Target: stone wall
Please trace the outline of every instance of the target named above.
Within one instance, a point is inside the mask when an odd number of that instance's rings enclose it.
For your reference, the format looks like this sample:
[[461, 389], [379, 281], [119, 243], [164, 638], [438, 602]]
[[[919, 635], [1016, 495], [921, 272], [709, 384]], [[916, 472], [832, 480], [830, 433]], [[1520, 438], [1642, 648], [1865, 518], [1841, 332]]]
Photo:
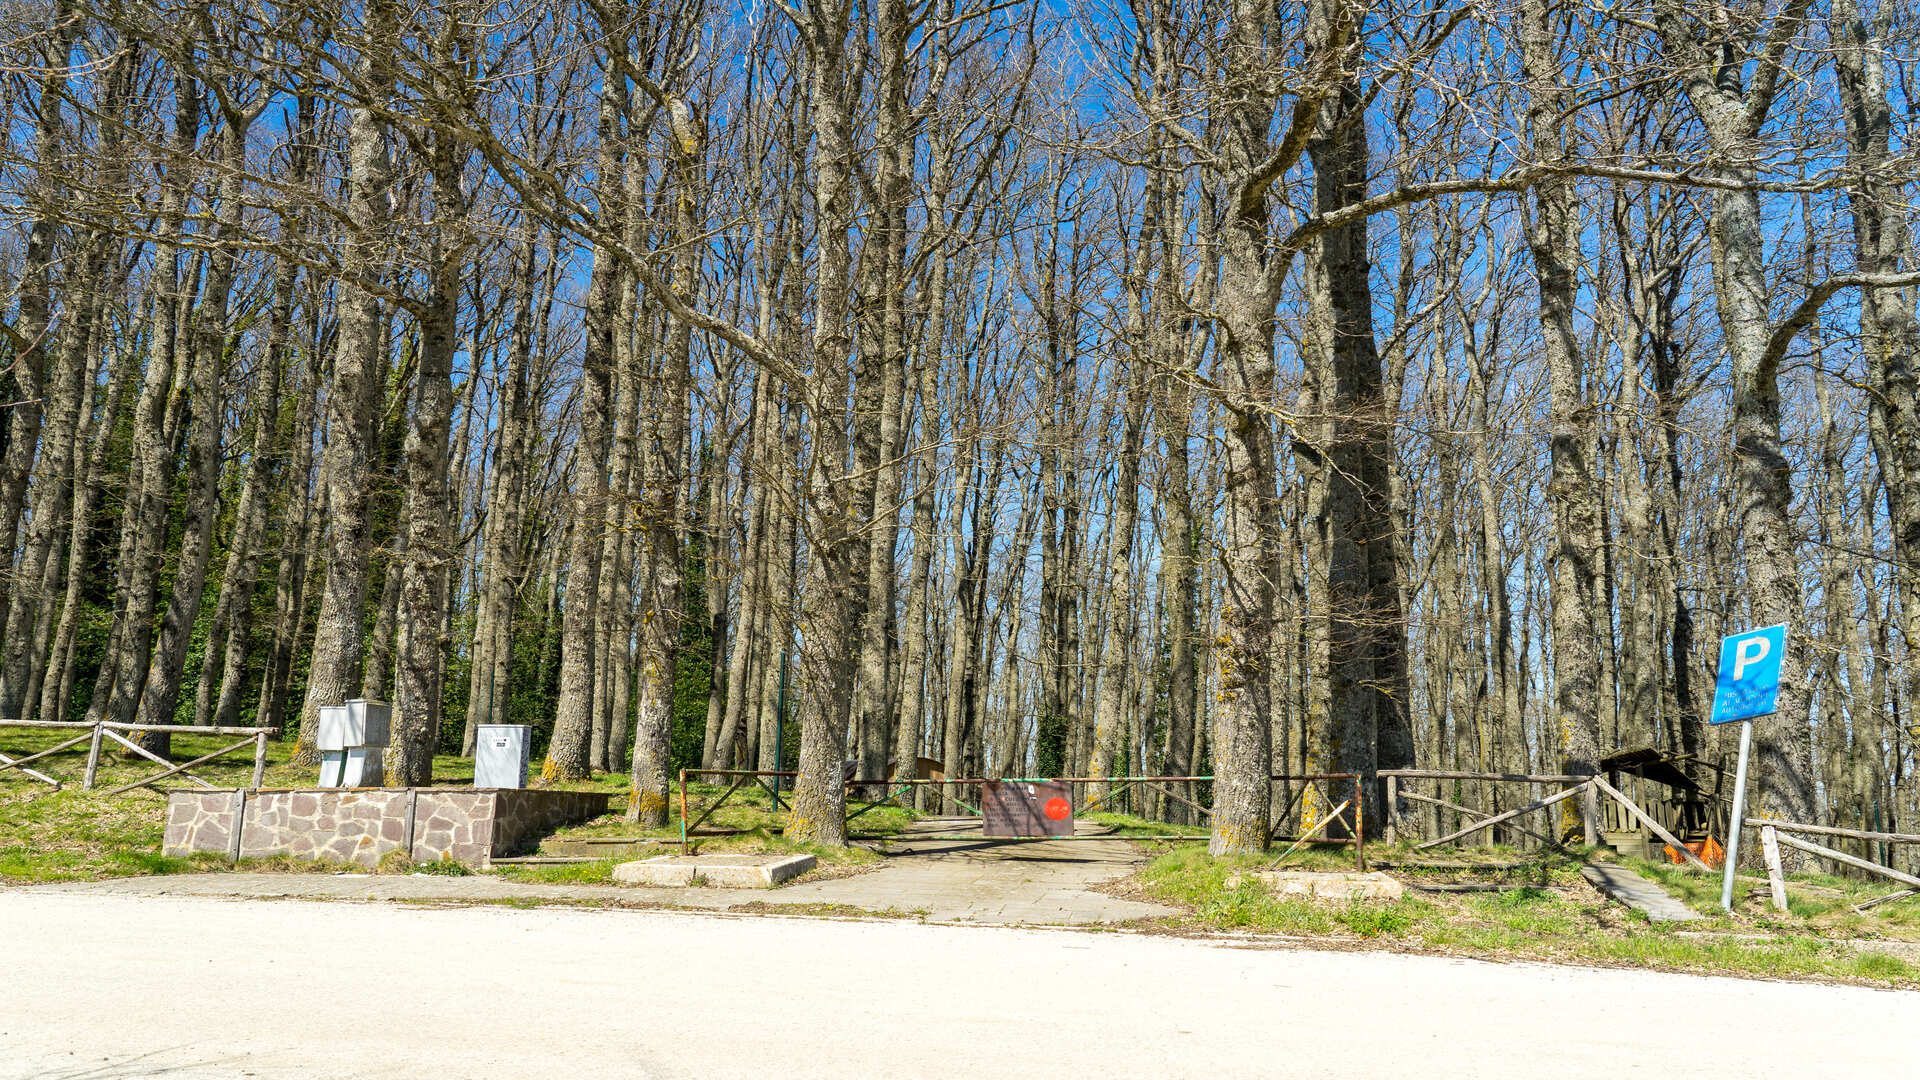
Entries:
[[603, 793], [534, 789], [503, 789], [486, 792], [493, 800], [490, 856], [502, 857], [532, 852], [544, 836], [563, 826], [600, 817], [607, 812], [610, 797]]
[[493, 857], [515, 854], [534, 846], [540, 837], [563, 825], [592, 819], [607, 812], [608, 794], [550, 790], [411, 788], [405, 789], [195, 790], [169, 790], [162, 854], [180, 857], [197, 851], [232, 855], [236, 812], [241, 822], [238, 853], [242, 859], [282, 855], [374, 866], [389, 852], [406, 849], [415, 862], [447, 858], [482, 867]]

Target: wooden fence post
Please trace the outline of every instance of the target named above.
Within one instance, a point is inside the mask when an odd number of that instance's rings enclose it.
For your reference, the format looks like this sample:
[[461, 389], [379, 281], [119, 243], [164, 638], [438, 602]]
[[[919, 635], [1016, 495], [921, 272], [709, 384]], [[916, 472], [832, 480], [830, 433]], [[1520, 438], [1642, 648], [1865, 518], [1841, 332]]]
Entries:
[[1396, 843], [1400, 813], [1399, 808], [1398, 777], [1389, 774], [1386, 778], [1385, 798], [1386, 802], [1384, 840], [1389, 845]]
[[1764, 859], [1767, 870], [1772, 902], [1776, 911], [1785, 912], [1789, 909], [1778, 842], [1778, 836], [1774, 826], [1768, 825], [1761, 828], [1761, 839]]
[[83, 790], [91, 790], [95, 787], [102, 743], [104, 728], [97, 722], [93, 728], [90, 743], [89, 753], [83, 783]]
[[1600, 844], [1604, 839], [1599, 819], [1598, 793], [1590, 782], [1582, 788], [1578, 801], [1579, 811], [1583, 832], [1583, 842], [1589, 845]]
[[263, 730], [255, 736], [254, 766], [251, 787], [258, 789], [262, 786], [267, 762], [267, 733]]

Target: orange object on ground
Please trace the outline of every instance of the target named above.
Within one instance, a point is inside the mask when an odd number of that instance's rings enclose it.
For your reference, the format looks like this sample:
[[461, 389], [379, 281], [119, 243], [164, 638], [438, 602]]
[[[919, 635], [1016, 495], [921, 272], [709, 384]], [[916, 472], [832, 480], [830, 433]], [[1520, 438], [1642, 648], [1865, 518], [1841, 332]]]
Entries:
[[[1697, 857], [1710, 868], [1718, 868], [1723, 865], [1725, 857], [1724, 848], [1710, 836], [1703, 841], [1687, 843], [1685, 846]], [[1663, 851], [1675, 865], [1683, 865], [1687, 862], [1682, 854], [1670, 845], [1663, 845]]]

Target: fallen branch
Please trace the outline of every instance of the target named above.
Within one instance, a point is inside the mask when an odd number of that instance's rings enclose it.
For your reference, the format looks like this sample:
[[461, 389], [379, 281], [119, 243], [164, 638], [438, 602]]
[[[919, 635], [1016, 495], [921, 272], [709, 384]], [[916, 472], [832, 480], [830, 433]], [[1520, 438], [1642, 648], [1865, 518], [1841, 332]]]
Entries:
[[1920, 895], [1920, 889], [1906, 889], [1870, 900], [1854, 906], [1853, 910], [1857, 913], [1863, 914], [1868, 910], [1883, 904], [1918, 895]]

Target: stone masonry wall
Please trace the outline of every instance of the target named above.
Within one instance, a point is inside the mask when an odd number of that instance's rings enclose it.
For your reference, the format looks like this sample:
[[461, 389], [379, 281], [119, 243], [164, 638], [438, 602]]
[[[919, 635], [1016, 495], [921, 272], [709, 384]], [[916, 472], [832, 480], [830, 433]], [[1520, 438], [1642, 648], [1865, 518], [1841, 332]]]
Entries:
[[[599, 793], [537, 790], [419, 789], [330, 789], [245, 792], [240, 854], [244, 859], [279, 855], [346, 862], [372, 867], [386, 854], [406, 846], [411, 818], [411, 858], [422, 863], [446, 857], [472, 865], [485, 865], [492, 856], [516, 853], [556, 827], [605, 814], [609, 796]], [[197, 852], [231, 853], [238, 794], [234, 791], [170, 790], [162, 851], [172, 857]]]
[[599, 817], [607, 812], [610, 796], [604, 793], [530, 789], [499, 789], [490, 793], [495, 800], [493, 809], [490, 855], [500, 857], [522, 854], [535, 848], [540, 838], [562, 826]]

